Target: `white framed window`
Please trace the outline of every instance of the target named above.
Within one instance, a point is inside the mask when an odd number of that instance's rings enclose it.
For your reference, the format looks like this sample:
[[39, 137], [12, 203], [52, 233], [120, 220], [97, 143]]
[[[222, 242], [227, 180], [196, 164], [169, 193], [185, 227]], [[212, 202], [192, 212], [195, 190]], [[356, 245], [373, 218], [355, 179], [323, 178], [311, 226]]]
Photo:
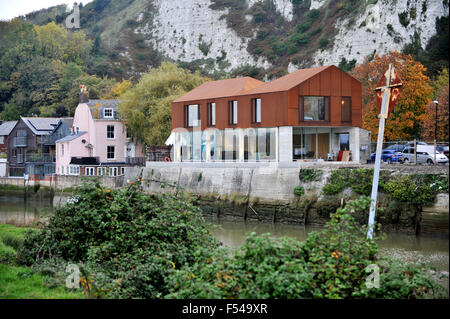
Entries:
[[255, 123], [261, 123], [261, 99], [259, 98], [254, 98], [256, 99], [252, 99], [252, 122]]
[[0, 136], [0, 144], [4, 144], [4, 136]]
[[125, 171], [125, 167], [121, 167], [121, 175], [124, 175]]
[[100, 176], [105, 176], [107, 175], [107, 171], [106, 167], [97, 167], [97, 175]]
[[213, 102], [208, 104], [208, 126], [215, 126], [216, 124], [216, 103]]
[[238, 101], [234, 100], [235, 101], [229, 101], [228, 117], [229, 123], [229, 124], [234, 125], [238, 123]]
[[117, 176], [118, 174], [118, 168], [116, 167], [110, 167], [109, 172], [110, 174], [108, 175], [113, 176]]
[[86, 167], [85, 170], [85, 175], [88, 176], [93, 176], [95, 175], [95, 171], [94, 167]]
[[107, 125], [107, 138], [110, 139], [114, 139], [115, 137], [114, 125]]
[[68, 174], [71, 175], [79, 175], [80, 173], [80, 167], [77, 165], [69, 165], [68, 168]]
[[114, 110], [111, 108], [105, 108], [103, 111], [103, 117], [106, 118], [113, 118], [114, 116]]
[[115, 146], [107, 146], [107, 159], [110, 160], [114, 160], [115, 158]]

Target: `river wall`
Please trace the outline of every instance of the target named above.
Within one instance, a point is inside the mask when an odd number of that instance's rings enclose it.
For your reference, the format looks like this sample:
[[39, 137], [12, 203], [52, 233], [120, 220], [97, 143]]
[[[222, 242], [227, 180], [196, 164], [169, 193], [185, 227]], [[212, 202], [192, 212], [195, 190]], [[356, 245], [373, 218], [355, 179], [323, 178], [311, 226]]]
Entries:
[[[324, 194], [323, 189], [329, 180], [333, 171], [339, 169], [351, 169], [372, 168], [374, 166], [343, 163], [294, 163], [290, 165], [274, 163], [166, 163], [148, 162], [145, 168], [131, 168], [126, 171], [125, 180], [131, 180], [137, 176], [142, 176], [145, 190], [152, 193], [171, 192], [184, 192], [192, 199], [194, 203], [202, 208], [205, 214], [220, 217], [246, 219], [297, 224], [322, 225], [329, 220], [329, 215], [346, 202], [360, 196], [348, 187], [338, 194], [330, 195]], [[393, 201], [385, 194], [379, 192], [377, 219], [383, 226], [383, 230], [392, 230], [410, 233], [430, 233], [448, 236], [448, 219], [449, 197], [448, 193], [437, 193], [435, 204], [426, 207]], [[448, 176], [448, 167], [393, 165], [383, 165], [382, 170], [391, 175], [434, 174]], [[321, 174], [317, 180], [303, 182], [298, 178], [302, 169], [320, 170]], [[294, 195], [294, 189], [300, 185], [304, 192], [301, 196]], [[355, 217], [365, 224], [369, 216], [365, 215]]]

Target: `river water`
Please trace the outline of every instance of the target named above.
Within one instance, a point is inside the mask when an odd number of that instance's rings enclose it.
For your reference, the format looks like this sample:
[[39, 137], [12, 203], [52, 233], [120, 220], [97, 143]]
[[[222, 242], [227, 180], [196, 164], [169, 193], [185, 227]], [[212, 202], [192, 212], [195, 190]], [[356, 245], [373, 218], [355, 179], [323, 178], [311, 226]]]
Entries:
[[[446, 272], [448, 275], [449, 267], [449, 242], [448, 238], [436, 237], [416, 236], [394, 233], [388, 233], [386, 239], [379, 242], [381, 254], [398, 258], [405, 262], [425, 262], [436, 267], [439, 272]], [[295, 238], [299, 240], [304, 240], [309, 232], [321, 229], [308, 226], [265, 223], [236, 220], [230, 221], [231, 220], [212, 219], [208, 218], [207, 220], [211, 225], [209, 226], [215, 237], [225, 245], [233, 248], [237, 248], [243, 243], [246, 233], [251, 232], [256, 232], [257, 234], [270, 233], [276, 237], [287, 236]], [[8, 196], [0, 195], [0, 223], [11, 223], [19, 225], [28, 225], [53, 211], [53, 207], [50, 199], [35, 200], [24, 200], [23, 196]], [[448, 286], [448, 278], [446, 283]]]

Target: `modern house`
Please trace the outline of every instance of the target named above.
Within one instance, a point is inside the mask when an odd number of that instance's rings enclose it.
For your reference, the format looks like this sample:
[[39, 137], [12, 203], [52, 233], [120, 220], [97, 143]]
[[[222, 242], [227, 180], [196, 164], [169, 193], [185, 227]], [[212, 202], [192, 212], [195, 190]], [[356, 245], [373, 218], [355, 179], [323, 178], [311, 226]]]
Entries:
[[80, 95], [80, 102], [75, 111], [72, 128], [70, 134], [56, 141], [56, 148], [57, 152], [56, 161], [56, 173], [59, 175], [76, 175], [99, 176], [103, 175], [118, 176], [123, 174], [126, 166], [145, 165], [145, 159], [142, 145], [133, 141], [131, 137], [128, 136], [126, 128], [120, 119], [117, 108], [120, 100], [89, 100], [83, 92]]
[[7, 149], [8, 141], [8, 137], [10, 134], [15, 125], [16, 125], [17, 121], [10, 121], [4, 122], [0, 120], [0, 177], [4, 177], [8, 175], [8, 163], [7, 156], [8, 152]]
[[335, 66], [323, 66], [309, 69], [302, 69], [267, 83], [248, 77], [207, 82], [189, 92], [172, 103], [172, 132], [174, 144], [174, 161], [272, 161], [281, 162], [329, 160], [339, 160], [340, 151], [350, 151], [352, 161], [365, 162], [370, 156], [370, 132], [361, 128], [362, 120], [362, 90], [361, 83]]
[[55, 147], [47, 143], [47, 139], [54, 131], [60, 121], [59, 118], [21, 117], [12, 130], [8, 138], [8, 152], [9, 176], [23, 177], [26, 173], [31, 180], [36, 179], [42, 180], [49, 178], [55, 173]]

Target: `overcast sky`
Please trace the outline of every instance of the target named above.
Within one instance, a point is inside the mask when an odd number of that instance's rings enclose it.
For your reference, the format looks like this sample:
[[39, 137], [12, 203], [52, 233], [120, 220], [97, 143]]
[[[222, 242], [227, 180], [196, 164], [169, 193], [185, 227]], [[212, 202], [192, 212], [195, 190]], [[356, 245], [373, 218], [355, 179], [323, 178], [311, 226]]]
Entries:
[[83, 0], [79, 1], [69, 0], [0, 0], [0, 20], [9, 20], [20, 15], [24, 15], [31, 12], [56, 5], [63, 4], [69, 4], [71, 8], [74, 2], [80, 2], [86, 4], [93, 0]]

